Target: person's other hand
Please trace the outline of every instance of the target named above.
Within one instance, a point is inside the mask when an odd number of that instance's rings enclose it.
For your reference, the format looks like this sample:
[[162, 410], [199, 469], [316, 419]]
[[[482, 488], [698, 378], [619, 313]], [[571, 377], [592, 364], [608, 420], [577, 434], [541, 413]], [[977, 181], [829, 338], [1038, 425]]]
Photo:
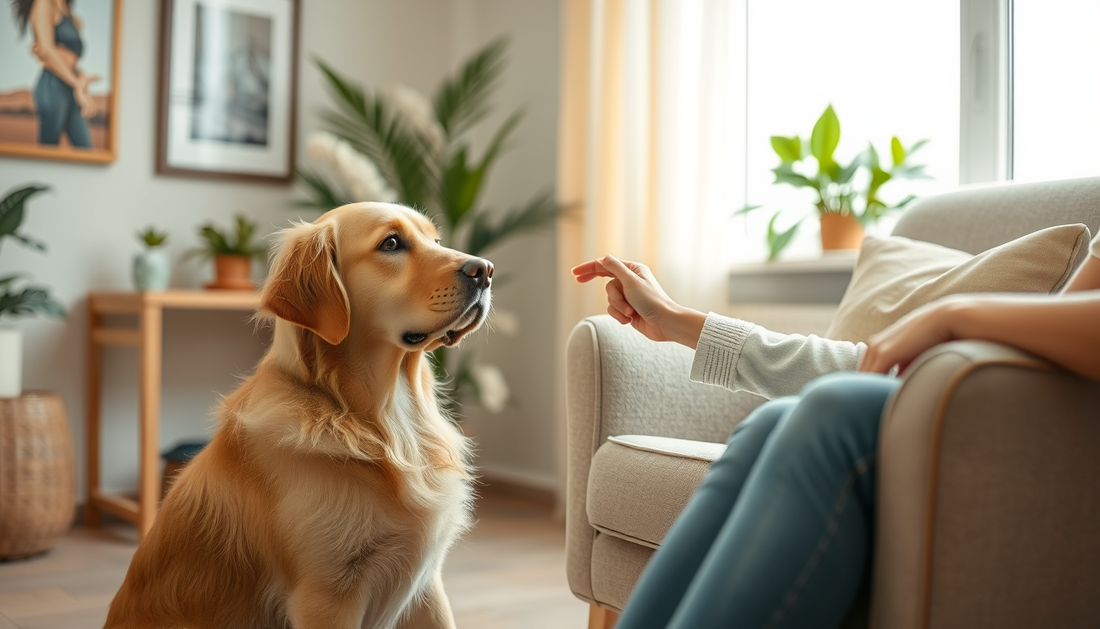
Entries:
[[81, 116], [86, 119], [92, 118], [96, 113], [96, 106], [94, 101], [87, 92], [86, 89], [73, 90], [74, 100], [80, 108]]
[[608, 300], [607, 313], [623, 324], [630, 324], [649, 339], [656, 341], [674, 341], [694, 348], [696, 344], [706, 315], [682, 307], [670, 298], [646, 265], [630, 261], [621, 261], [613, 256], [607, 256], [578, 265], [571, 270], [578, 281], [584, 283], [600, 277], [611, 278], [605, 288]]
[[88, 119], [94, 117], [97, 112], [97, 108], [94, 99], [89, 95], [88, 90], [89, 85], [100, 80], [99, 75], [81, 75], [79, 88], [74, 90], [74, 98], [81, 110], [81, 117]]
[[899, 368], [899, 375], [905, 371], [913, 360], [925, 351], [937, 345], [957, 339], [951, 325], [952, 312], [963, 300], [949, 298], [932, 303], [913, 311], [884, 330], [870, 337], [867, 343], [867, 349], [858, 370], [862, 372], [887, 373], [896, 364]]

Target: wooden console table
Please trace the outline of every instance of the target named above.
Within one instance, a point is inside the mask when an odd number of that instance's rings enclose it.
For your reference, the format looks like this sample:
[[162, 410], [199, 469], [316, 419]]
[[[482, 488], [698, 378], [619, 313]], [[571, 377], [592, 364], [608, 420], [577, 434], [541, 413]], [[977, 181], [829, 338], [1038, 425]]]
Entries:
[[[137, 524], [140, 539], [144, 537], [153, 524], [161, 493], [159, 466], [159, 425], [162, 364], [162, 322], [164, 309], [236, 310], [249, 311], [260, 307], [260, 293], [253, 291], [205, 290], [169, 290], [160, 292], [94, 292], [89, 294], [88, 309], [87, 381], [86, 385], [87, 427], [86, 523], [98, 526], [102, 510]], [[137, 500], [103, 492], [100, 487], [100, 433], [102, 348], [106, 345], [135, 346], [139, 353], [139, 484]], [[104, 315], [137, 315], [137, 328], [104, 327]]]

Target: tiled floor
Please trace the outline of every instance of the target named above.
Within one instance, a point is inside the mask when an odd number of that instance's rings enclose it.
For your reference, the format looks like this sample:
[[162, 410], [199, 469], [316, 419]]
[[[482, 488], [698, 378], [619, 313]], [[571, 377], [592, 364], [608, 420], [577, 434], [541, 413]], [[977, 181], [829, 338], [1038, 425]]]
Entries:
[[[563, 525], [553, 520], [545, 504], [487, 490], [478, 507], [478, 524], [450, 553], [443, 576], [459, 629], [582, 629], [586, 626], [588, 606], [572, 596], [565, 581]], [[25, 561], [0, 563], [0, 629], [89, 629], [102, 627], [108, 604], [123, 579], [137, 539], [131, 526], [121, 524], [102, 529], [75, 528], [45, 555]]]

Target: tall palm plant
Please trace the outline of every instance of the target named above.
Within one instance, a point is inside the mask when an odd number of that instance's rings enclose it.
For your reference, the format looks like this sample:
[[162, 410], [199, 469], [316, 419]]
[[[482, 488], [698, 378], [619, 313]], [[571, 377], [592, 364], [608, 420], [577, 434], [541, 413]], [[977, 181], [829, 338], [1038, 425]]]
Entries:
[[[523, 116], [518, 109], [497, 126], [479, 155], [473, 148], [469, 135], [492, 113], [491, 99], [500, 82], [508, 43], [503, 39], [492, 42], [467, 59], [455, 74], [445, 79], [429, 100], [407, 88], [379, 89], [363, 88], [320, 59], [315, 61], [333, 98], [333, 106], [320, 114], [327, 132], [310, 137], [310, 154], [321, 167], [297, 170], [310, 196], [301, 205], [326, 210], [353, 201], [392, 201], [413, 207], [437, 219], [447, 245], [474, 255], [481, 255], [516, 235], [550, 225], [562, 212], [549, 190], [536, 193], [526, 203], [501, 211], [484, 205], [482, 199], [489, 173], [507, 146]], [[446, 383], [453, 410], [466, 392], [479, 393], [479, 382], [468, 355], [449, 371], [447, 347], [436, 350], [433, 363], [440, 381]]]

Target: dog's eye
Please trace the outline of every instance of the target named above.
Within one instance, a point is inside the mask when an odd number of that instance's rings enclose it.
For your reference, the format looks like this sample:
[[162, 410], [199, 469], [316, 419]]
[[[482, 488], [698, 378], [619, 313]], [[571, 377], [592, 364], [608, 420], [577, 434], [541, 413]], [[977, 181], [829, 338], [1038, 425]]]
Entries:
[[396, 251], [402, 248], [401, 243], [397, 236], [391, 235], [384, 239], [379, 247], [379, 251]]

